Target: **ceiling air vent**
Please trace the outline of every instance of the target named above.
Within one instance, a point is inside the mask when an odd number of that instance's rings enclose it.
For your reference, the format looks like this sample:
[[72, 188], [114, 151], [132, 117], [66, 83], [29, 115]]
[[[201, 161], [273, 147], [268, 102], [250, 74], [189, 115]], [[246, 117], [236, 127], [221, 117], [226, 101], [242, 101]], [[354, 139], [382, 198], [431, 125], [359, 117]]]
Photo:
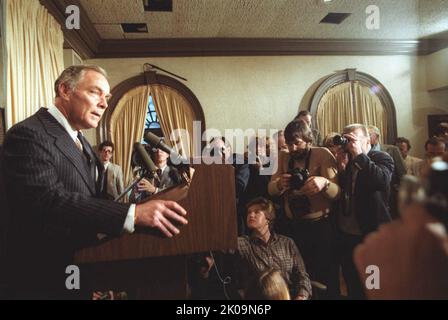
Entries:
[[122, 28], [125, 33], [148, 33], [148, 31], [147, 24], [143, 23], [125, 23], [121, 24]]
[[143, 0], [144, 9], [145, 11], [156, 12], [172, 12], [172, 0]]
[[339, 24], [343, 22], [347, 17], [351, 15], [351, 13], [337, 13], [329, 12], [320, 22], [320, 23], [337, 24]]

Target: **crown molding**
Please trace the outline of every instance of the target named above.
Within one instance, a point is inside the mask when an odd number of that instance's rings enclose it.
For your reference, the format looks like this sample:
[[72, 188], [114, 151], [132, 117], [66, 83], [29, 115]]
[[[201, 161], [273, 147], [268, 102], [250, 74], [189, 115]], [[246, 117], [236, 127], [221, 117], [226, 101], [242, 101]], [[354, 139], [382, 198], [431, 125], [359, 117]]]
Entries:
[[[81, 4], [79, 0], [39, 0], [56, 19], [61, 24], [66, 43], [64, 47], [72, 47], [83, 59], [104, 58], [157, 57], [227, 56], [276, 56], [309, 55], [342, 55], [346, 56], [359, 55], [426, 55], [444, 48], [448, 47], [448, 38], [444, 37], [436, 39], [428, 38], [417, 40], [391, 40], [357, 39], [350, 40], [340, 39], [308, 39], [286, 38], [179, 38], [102, 40]], [[76, 5], [80, 8], [81, 20], [81, 30], [69, 30], [64, 27], [67, 16], [64, 9], [70, 5]]]
[[425, 54], [428, 46], [423, 46], [419, 40], [340, 40], [326, 39], [322, 40], [308, 39], [239, 38], [196, 38], [192, 39], [178, 38], [174, 39], [102, 40], [99, 47], [98, 58], [146, 57], [168, 57], [211, 56], [274, 56], [297, 55], [412, 55]]
[[[59, 23], [63, 32], [65, 41], [64, 48], [72, 48], [79, 54], [82, 59], [94, 58], [98, 54], [98, 50], [101, 40], [100, 36], [91, 22], [86, 12], [82, 6], [79, 0], [40, 0], [40, 2]], [[65, 27], [68, 15], [65, 12], [66, 8], [71, 5], [77, 5], [80, 9], [80, 30], [70, 30]]]

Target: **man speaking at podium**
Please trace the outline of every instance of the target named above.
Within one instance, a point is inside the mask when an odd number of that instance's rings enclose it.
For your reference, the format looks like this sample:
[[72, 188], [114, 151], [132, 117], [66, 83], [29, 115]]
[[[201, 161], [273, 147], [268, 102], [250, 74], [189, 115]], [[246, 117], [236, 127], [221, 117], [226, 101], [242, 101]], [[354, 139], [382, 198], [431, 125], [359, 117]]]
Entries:
[[[100, 198], [102, 185], [103, 166], [80, 130], [96, 128], [109, 103], [110, 87], [104, 70], [95, 66], [72, 66], [63, 71], [55, 83], [55, 104], [48, 109], [42, 108], [34, 115], [12, 127], [6, 135], [4, 146], [4, 177], [7, 188], [6, 197], [9, 210], [6, 250], [7, 275], [11, 298], [70, 298], [72, 293], [65, 287], [66, 267], [72, 263], [75, 250], [96, 242], [98, 233], [116, 237], [125, 232], [132, 233], [135, 225], [157, 228], [169, 238], [180, 232], [173, 224], [186, 224], [186, 212], [177, 202], [156, 200], [137, 205], [123, 204]], [[81, 288], [83, 283], [81, 271]]]

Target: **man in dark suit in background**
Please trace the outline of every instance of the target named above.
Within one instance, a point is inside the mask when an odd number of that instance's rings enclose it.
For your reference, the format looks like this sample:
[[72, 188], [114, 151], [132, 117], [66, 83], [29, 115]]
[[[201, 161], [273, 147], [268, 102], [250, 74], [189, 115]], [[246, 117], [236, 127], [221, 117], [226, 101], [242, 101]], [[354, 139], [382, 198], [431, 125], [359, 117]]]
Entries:
[[347, 285], [349, 299], [360, 299], [364, 298], [363, 288], [353, 261], [353, 250], [363, 239], [369, 233], [378, 229], [380, 224], [390, 222], [391, 218], [387, 205], [387, 201], [390, 191], [390, 185], [394, 167], [393, 159], [385, 152], [371, 150], [369, 134], [366, 126], [359, 124], [353, 124], [344, 128], [343, 134], [348, 140], [347, 145], [339, 150], [336, 157], [338, 168], [340, 185], [342, 189], [342, 194], [336, 222], [338, 229], [338, 252], [343, 274]]
[[97, 235], [101, 233], [111, 236], [118, 236], [125, 232], [132, 233], [136, 225], [157, 228], [170, 237], [180, 232], [171, 222], [186, 224], [185, 210], [173, 201], [150, 201], [137, 205], [118, 203], [100, 198], [101, 192], [103, 166], [80, 130], [97, 127], [103, 113], [108, 106], [107, 101], [110, 96], [110, 89], [104, 69], [94, 66], [72, 66], [65, 70], [55, 82], [55, 105], [47, 109], [42, 108], [36, 114], [12, 127], [6, 135], [3, 160], [5, 185], [9, 186], [6, 193], [9, 210], [6, 250], [7, 274], [10, 298], [70, 298], [73, 294], [65, 287], [66, 267], [72, 263], [75, 250], [97, 241]]
[[131, 193], [130, 198], [130, 202], [137, 203], [170, 187], [180, 184], [182, 180], [178, 170], [169, 163], [169, 154], [166, 152], [158, 148], [152, 148], [147, 144], [145, 148], [147, 152], [149, 152], [154, 163], [157, 168], [156, 176], [150, 178], [148, 177], [143, 178], [134, 188]]
[[242, 235], [246, 233], [245, 218], [245, 209], [241, 205], [240, 200], [246, 189], [249, 180], [250, 172], [249, 166], [244, 159], [244, 155], [232, 152], [231, 144], [222, 136], [212, 137], [209, 143], [210, 153], [213, 156], [222, 159], [222, 163], [231, 163], [235, 169], [235, 191], [237, 207], [237, 219], [238, 235]]
[[373, 151], [382, 151], [388, 153], [392, 158], [394, 162], [394, 171], [392, 176], [390, 193], [388, 201], [390, 213], [393, 218], [398, 218], [398, 191], [401, 179], [407, 172], [406, 165], [404, 160], [398, 147], [394, 145], [382, 144], [379, 143], [380, 135], [380, 130], [376, 126], [370, 125], [368, 127], [370, 137], [370, 141], [371, 145]]

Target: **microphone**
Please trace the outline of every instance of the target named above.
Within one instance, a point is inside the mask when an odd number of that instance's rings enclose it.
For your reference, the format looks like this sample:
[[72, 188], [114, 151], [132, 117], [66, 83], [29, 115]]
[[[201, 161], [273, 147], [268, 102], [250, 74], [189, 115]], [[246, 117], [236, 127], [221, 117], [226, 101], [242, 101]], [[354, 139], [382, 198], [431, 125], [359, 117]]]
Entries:
[[159, 149], [169, 154], [174, 165], [175, 164], [179, 164], [185, 161], [185, 159], [173, 149], [169, 146], [163, 142], [163, 138], [159, 137], [151, 132], [149, 130], [144, 136], [144, 140], [155, 148]]
[[143, 165], [144, 165], [145, 169], [151, 172], [156, 172], [157, 170], [157, 168], [152, 160], [146, 151], [142, 144], [141, 144], [137, 142], [137, 143], [134, 144], [134, 148], [140, 157], [141, 160]]

